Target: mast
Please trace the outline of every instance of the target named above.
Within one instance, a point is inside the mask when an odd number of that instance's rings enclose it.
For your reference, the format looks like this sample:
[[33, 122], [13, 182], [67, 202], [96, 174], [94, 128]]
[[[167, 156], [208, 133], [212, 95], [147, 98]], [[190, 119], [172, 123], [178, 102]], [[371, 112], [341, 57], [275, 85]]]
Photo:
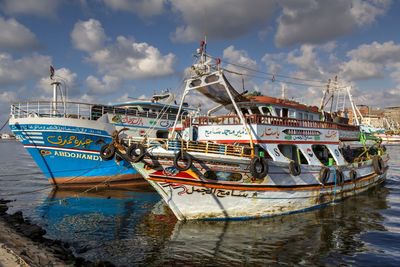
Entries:
[[60, 82], [56, 81], [55, 81], [51, 83], [51, 84], [53, 88], [53, 94], [52, 109], [52, 113], [54, 117], [57, 113], [57, 107], [58, 95], [57, 90], [58, 90], [60, 86]]

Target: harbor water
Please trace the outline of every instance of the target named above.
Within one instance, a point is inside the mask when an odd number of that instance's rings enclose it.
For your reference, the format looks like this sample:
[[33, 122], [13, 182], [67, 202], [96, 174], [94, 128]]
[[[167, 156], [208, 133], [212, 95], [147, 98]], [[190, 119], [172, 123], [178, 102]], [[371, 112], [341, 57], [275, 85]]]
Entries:
[[93, 188], [89, 191], [84, 189], [70, 190], [56, 190], [51, 187], [31, 158], [18, 141], [0, 141], [0, 198], [12, 200], [9, 212], [22, 211], [25, 218], [43, 227], [47, 232], [46, 237], [68, 242], [76, 255], [92, 261], [100, 260], [107, 261], [119, 266], [138, 266], [182, 265], [199, 266], [208, 265], [231, 266], [253, 265], [258, 266], [274, 265], [331, 266], [400, 266], [400, 146], [387, 146], [390, 157], [390, 166], [385, 184], [359, 195], [320, 209], [307, 212], [264, 219], [244, 221], [201, 221], [179, 222], [154, 190], [150, 188], [103, 190]]

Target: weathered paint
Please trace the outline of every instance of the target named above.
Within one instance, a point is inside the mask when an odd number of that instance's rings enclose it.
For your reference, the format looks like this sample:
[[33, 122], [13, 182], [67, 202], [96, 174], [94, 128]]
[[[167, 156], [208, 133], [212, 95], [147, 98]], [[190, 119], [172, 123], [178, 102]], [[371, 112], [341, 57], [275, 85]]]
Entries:
[[[230, 170], [242, 174], [242, 179], [238, 181], [210, 180], [204, 177], [205, 170], [218, 170], [220, 164], [216, 162], [201, 161], [197, 159], [189, 172], [181, 172], [175, 169], [170, 158], [164, 157], [158, 160], [159, 167], [145, 167], [143, 163], [133, 165], [157, 191], [169, 206], [179, 220], [206, 219], [234, 219], [264, 217], [293, 213], [322, 206], [362, 192], [384, 181], [387, 173], [380, 175], [375, 174], [370, 160], [357, 165], [358, 178], [353, 182], [348, 175], [354, 164], [342, 167], [345, 181], [343, 185], [339, 185], [335, 181], [335, 172], [332, 170], [326, 185], [321, 185], [318, 181], [318, 177], [321, 166], [302, 165], [302, 174], [298, 176], [291, 176], [288, 171], [288, 164], [271, 162], [269, 175], [260, 181], [252, 179], [249, 175], [246, 160], [242, 163], [228, 164]], [[389, 157], [385, 156], [383, 160], [387, 161]], [[197, 174], [191, 177], [190, 173]]]

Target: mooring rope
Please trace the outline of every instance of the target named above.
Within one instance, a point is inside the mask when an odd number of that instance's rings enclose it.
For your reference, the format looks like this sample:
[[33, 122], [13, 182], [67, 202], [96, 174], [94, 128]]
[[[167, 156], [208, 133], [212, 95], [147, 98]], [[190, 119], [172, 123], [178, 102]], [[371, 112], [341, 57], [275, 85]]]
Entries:
[[10, 116], [5, 123], [4, 123], [0, 129], [0, 131], [3, 130], [3, 129], [8, 123], [10, 119]]

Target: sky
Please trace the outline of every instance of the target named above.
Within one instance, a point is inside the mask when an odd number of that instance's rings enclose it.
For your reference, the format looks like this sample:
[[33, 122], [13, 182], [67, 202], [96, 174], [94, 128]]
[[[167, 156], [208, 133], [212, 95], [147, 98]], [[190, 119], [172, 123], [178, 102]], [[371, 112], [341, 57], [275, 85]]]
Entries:
[[[231, 75], [234, 84], [241, 88], [243, 77], [246, 91], [260, 91], [264, 95], [280, 96], [283, 83], [288, 97], [310, 104], [318, 105], [327, 81], [337, 76], [342, 85], [352, 85], [352, 93], [356, 103], [370, 105], [376, 108], [400, 105], [400, 1], [388, 0], [200, 0], [0, 0], [0, 127], [8, 118], [10, 104], [14, 102], [52, 98], [49, 76], [49, 65], [54, 66], [56, 73], [67, 85], [69, 99], [82, 102], [107, 103], [150, 97], [153, 93], [168, 89], [181, 94], [185, 70], [193, 64], [195, 51], [206, 35], [208, 53], [221, 59], [224, 67], [244, 75]], [[194, 105], [200, 105], [203, 110], [210, 106], [208, 99], [193, 97], [188, 101]]]

